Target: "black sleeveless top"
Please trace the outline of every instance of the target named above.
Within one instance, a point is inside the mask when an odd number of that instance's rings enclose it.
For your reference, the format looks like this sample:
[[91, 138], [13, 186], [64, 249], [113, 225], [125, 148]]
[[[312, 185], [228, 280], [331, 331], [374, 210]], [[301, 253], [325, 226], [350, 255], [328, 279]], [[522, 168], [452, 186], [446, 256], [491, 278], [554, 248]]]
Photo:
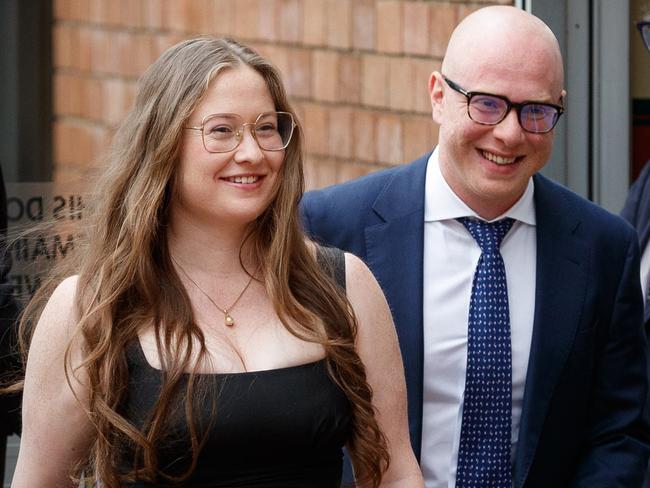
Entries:
[[[342, 448], [351, 436], [351, 408], [346, 396], [327, 374], [326, 360], [273, 370], [226, 374], [206, 374], [198, 375], [207, 394], [216, 398], [216, 413], [212, 417], [212, 398], [195, 399], [195, 404], [202, 406], [199, 419], [206, 425], [213, 418], [206, 443], [201, 450], [195, 471], [182, 486], [196, 487], [261, 488], [332, 488], [340, 486], [342, 467]], [[125, 417], [141, 428], [159, 395], [164, 373], [148, 365], [139, 341], [135, 342], [127, 351], [129, 371], [129, 388], [123, 411]], [[160, 468], [165, 472], [179, 475], [187, 469], [191, 458], [184, 414], [170, 422], [167, 435], [157, 450]], [[340, 281], [343, 252], [336, 250], [341, 255], [328, 263], [338, 270], [332, 274]], [[154, 484], [142, 482], [126, 485], [130, 487], [179, 486], [160, 481]], [[126, 449], [122, 470], [127, 471], [133, 466], [133, 453]]]

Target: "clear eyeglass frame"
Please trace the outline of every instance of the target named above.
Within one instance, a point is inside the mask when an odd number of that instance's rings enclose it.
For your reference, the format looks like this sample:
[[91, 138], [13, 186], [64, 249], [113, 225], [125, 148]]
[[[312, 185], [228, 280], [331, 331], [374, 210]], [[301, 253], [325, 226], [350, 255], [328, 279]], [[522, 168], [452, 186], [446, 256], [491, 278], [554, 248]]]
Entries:
[[[230, 152], [236, 149], [241, 143], [243, 139], [246, 126], [251, 126], [251, 134], [260, 149], [267, 151], [282, 151], [286, 149], [290, 143], [297, 125], [293, 116], [290, 112], [276, 111], [260, 113], [256, 118], [255, 122], [249, 123], [245, 123], [240, 115], [232, 113], [209, 114], [204, 116], [199, 126], [188, 126], [183, 129], [199, 131], [201, 135], [203, 146], [206, 151], [213, 154]], [[228, 149], [220, 150], [210, 150], [206, 142], [205, 127], [210, 120], [219, 117], [227, 117], [239, 119], [242, 123], [237, 125], [237, 130], [234, 134], [235, 142], [233, 146]], [[283, 117], [289, 118], [288, 134], [281, 147], [266, 148], [264, 144], [258, 137], [256, 128], [262, 119], [270, 115], [276, 115], [277, 120]]]
[[[467, 100], [467, 113], [470, 119], [479, 124], [491, 126], [497, 125], [504, 120], [512, 108], [516, 110], [520, 127], [527, 132], [537, 134], [542, 134], [550, 132], [556, 125], [565, 110], [563, 106], [544, 102], [528, 101], [518, 103], [510, 101], [507, 97], [490, 93], [470, 91], [465, 90], [456, 83], [443, 75], [444, 80], [451, 89], [465, 96]], [[501, 100], [505, 103], [505, 109], [499, 118], [489, 122], [485, 121], [477, 120], [471, 115], [471, 103], [473, 98], [478, 96], [483, 96]], [[532, 106], [537, 106], [547, 108], [555, 111], [555, 117], [549, 125], [549, 126], [541, 130], [526, 127], [522, 115], [522, 110]]]

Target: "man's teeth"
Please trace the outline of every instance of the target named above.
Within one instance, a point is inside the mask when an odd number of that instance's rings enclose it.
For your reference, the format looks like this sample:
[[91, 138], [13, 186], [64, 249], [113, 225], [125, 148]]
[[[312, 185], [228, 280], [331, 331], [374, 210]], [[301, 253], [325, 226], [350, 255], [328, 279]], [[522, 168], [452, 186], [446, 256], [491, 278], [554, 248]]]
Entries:
[[251, 184], [256, 182], [259, 180], [259, 176], [237, 176], [233, 177], [227, 178], [227, 180], [234, 183], [247, 184]]
[[482, 151], [482, 153], [483, 157], [497, 164], [501, 165], [510, 164], [514, 162], [516, 158], [517, 157], [512, 157], [508, 158], [499, 156], [485, 151]]

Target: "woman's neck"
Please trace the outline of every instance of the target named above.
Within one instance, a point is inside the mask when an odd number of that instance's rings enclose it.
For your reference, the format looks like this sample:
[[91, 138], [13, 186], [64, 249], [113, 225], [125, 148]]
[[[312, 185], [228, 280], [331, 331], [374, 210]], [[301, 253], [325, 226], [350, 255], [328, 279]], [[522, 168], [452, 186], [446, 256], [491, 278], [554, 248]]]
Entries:
[[238, 275], [242, 273], [242, 262], [247, 272], [254, 273], [257, 266], [252, 257], [250, 242], [246, 242], [242, 249], [247, 232], [247, 227], [219, 226], [204, 226], [191, 222], [177, 220], [169, 224], [167, 243], [171, 256], [185, 268], [222, 276]]

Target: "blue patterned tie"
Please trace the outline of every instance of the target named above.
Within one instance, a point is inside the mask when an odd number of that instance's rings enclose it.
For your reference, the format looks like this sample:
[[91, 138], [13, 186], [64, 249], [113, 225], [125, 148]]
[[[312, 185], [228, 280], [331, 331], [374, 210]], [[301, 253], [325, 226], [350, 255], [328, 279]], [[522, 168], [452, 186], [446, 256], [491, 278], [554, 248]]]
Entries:
[[505, 219], [492, 223], [461, 217], [458, 221], [463, 224], [477, 242], [482, 251], [474, 274], [469, 311], [467, 367], [457, 471], [456, 488], [512, 488], [512, 478], [510, 465], [511, 449], [512, 381], [510, 328], [506, 276], [504, 263], [500, 251], [501, 242], [512, 226], [513, 219]]

